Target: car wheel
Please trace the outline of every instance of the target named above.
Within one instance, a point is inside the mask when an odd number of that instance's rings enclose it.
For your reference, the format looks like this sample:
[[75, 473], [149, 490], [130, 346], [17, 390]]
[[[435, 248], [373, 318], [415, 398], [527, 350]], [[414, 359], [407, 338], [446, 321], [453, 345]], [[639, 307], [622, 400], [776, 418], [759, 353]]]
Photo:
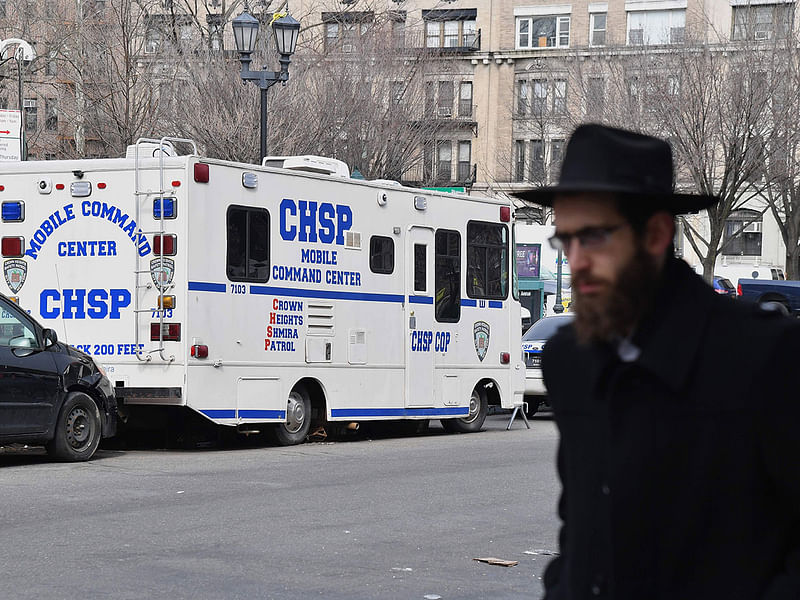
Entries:
[[94, 454], [100, 442], [102, 434], [101, 418], [99, 408], [92, 398], [83, 392], [70, 392], [67, 397], [59, 413], [55, 426], [54, 437], [46, 446], [48, 453], [56, 459], [73, 462], [89, 460]]
[[471, 395], [468, 416], [457, 419], [443, 419], [441, 422], [444, 429], [449, 432], [454, 433], [467, 433], [479, 431], [483, 426], [488, 410], [488, 402], [485, 390], [482, 387], [476, 386]]
[[311, 401], [304, 387], [298, 386], [292, 390], [287, 401], [287, 415], [286, 422], [276, 425], [274, 432], [277, 443], [283, 446], [296, 445], [305, 442], [310, 429], [311, 419]]

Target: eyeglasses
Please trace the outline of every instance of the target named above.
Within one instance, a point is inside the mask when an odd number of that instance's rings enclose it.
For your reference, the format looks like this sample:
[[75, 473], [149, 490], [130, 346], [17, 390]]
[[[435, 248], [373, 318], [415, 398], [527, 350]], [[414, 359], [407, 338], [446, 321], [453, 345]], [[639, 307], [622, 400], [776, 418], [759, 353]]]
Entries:
[[571, 246], [573, 239], [577, 239], [582, 249], [589, 250], [598, 249], [606, 244], [613, 233], [618, 230], [627, 225], [627, 223], [623, 223], [611, 226], [594, 226], [586, 227], [574, 233], [558, 233], [549, 238], [550, 246], [555, 250], [567, 251]]

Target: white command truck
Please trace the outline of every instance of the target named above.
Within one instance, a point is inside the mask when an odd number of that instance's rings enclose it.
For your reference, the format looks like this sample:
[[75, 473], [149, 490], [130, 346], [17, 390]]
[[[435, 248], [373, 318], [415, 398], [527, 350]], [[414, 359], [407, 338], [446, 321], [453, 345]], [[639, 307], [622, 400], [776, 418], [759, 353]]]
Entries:
[[304, 442], [312, 423], [439, 419], [448, 431], [480, 430], [490, 404], [508, 408], [522, 401], [525, 374], [520, 351], [520, 305], [513, 291], [512, 209], [508, 202], [402, 187], [394, 183], [350, 180], [345, 164], [313, 156], [265, 160], [276, 169], [166, 152], [165, 139], [142, 141], [128, 151], [128, 158], [22, 162], [5, 165], [1, 173], [3, 290], [62, 339], [95, 358], [104, 367], [124, 411], [132, 415], [141, 407], [183, 407], [214, 423], [248, 432], [270, 428], [281, 445]]

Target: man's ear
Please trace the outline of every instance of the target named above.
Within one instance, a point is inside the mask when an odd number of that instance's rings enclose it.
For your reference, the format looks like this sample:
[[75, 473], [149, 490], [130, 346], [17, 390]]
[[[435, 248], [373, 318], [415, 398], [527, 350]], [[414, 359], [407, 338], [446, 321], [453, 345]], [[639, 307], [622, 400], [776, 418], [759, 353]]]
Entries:
[[648, 253], [655, 257], [663, 256], [672, 242], [675, 234], [675, 219], [669, 212], [661, 211], [652, 215], [648, 220], [646, 224], [644, 240], [645, 244], [645, 248]]

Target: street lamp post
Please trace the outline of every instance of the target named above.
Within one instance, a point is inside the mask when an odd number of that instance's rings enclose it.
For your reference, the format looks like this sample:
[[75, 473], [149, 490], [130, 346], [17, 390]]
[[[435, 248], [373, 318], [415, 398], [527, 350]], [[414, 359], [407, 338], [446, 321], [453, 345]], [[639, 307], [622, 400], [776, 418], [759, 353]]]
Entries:
[[556, 314], [560, 314], [564, 312], [564, 309], [562, 296], [563, 274], [562, 268], [563, 258], [563, 251], [559, 248], [557, 255], [557, 269], [556, 288], [556, 292], [553, 309]]
[[[27, 160], [27, 146], [24, 134], [24, 120], [23, 116], [24, 112], [23, 97], [23, 66], [28, 64], [36, 58], [36, 53], [32, 46], [27, 41], [17, 38], [11, 38], [0, 41], [0, 66], [13, 59], [17, 62], [18, 84], [18, 104], [20, 123], [20, 157], [22, 161]], [[12, 57], [6, 57], [7, 50], [11, 46], [17, 46]]]
[[246, 1], [243, 12], [232, 21], [232, 25], [236, 47], [241, 65], [240, 77], [244, 81], [251, 81], [260, 88], [261, 97], [260, 164], [267, 154], [267, 92], [270, 87], [279, 81], [285, 84], [289, 77], [288, 70], [291, 56], [295, 51], [300, 28], [300, 23], [288, 14], [273, 19], [272, 24], [277, 52], [279, 53], [280, 71], [250, 71], [250, 65], [258, 36], [259, 22], [249, 11]]

